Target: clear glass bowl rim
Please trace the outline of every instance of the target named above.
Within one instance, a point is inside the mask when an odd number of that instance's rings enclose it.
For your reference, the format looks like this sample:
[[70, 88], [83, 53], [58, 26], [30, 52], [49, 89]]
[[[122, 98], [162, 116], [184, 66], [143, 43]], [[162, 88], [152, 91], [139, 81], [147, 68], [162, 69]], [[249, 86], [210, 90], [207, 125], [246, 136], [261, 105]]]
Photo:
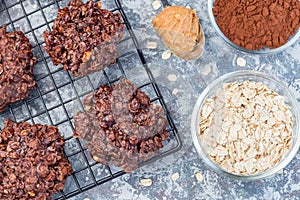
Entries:
[[[268, 74], [261, 72], [249, 70], [240, 70], [238, 71], [231, 72], [219, 77], [207, 86], [200, 95], [194, 107], [191, 120], [191, 129], [193, 142], [197, 152], [206, 165], [207, 165], [219, 174], [235, 179], [248, 181], [262, 179], [270, 176], [287, 166], [296, 154], [298, 150], [300, 143], [299, 123], [300, 115], [299, 106], [295, 96], [288, 88], [285, 84]], [[202, 106], [204, 102], [210, 95], [210, 89], [223, 85], [226, 81], [231, 82], [230, 79], [236, 77], [241, 77], [243, 76], [248, 78], [251, 77], [258, 77], [269, 81], [274, 82], [282, 88], [287, 92], [288, 96], [285, 96], [295, 110], [292, 115], [295, 116], [293, 128], [293, 139], [291, 148], [282, 160], [274, 167], [264, 172], [253, 175], [238, 175], [230, 173], [222, 169], [216, 164], [207, 157], [205, 152], [201, 146], [199, 132], [199, 125], [200, 117], [199, 113]]]
[[237, 45], [227, 38], [222, 32], [219, 28], [217, 24], [214, 16], [212, 11], [213, 7], [213, 4], [215, 0], [208, 0], [208, 10], [209, 18], [213, 26], [220, 37], [228, 44], [232, 47], [240, 51], [252, 54], [271, 54], [280, 52], [284, 50], [294, 44], [300, 37], [300, 29], [299, 27], [297, 31], [288, 41], [288, 42], [281, 46], [277, 48], [271, 49], [253, 50], [249, 50]]

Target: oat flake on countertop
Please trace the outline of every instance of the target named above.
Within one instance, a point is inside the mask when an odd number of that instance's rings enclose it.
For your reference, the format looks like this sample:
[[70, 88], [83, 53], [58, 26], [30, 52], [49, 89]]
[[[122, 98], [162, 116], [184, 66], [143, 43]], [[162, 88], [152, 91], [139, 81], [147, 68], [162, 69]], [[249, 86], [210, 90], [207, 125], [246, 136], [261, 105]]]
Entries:
[[282, 169], [278, 171], [277, 174], [283, 174], [284, 170]]
[[173, 181], [177, 181], [175, 180], [179, 179], [180, 176], [178, 172], [177, 172], [173, 174], [172, 174], [171, 178]]
[[211, 66], [209, 65], [205, 65], [207, 66], [204, 66], [203, 70], [201, 72], [202, 75], [207, 76], [211, 71]]
[[167, 78], [168, 78], [168, 80], [172, 82], [176, 82], [177, 80], [177, 76], [174, 74], [169, 74]]
[[162, 55], [162, 59], [165, 60], [169, 59], [171, 56], [172, 52], [169, 50], [167, 50], [163, 52]]
[[202, 182], [203, 181], [203, 177], [201, 173], [200, 172], [196, 172], [198, 173], [195, 173], [196, 178], [198, 182]]
[[244, 58], [240, 57], [238, 57], [237, 60], [237, 65], [241, 67], [245, 67], [246, 65], [246, 60]]
[[156, 0], [152, 3], [152, 6], [155, 11], [156, 10], [157, 10], [162, 6], [160, 1]]
[[174, 88], [172, 92], [173, 95], [175, 95], [180, 91], [176, 88]]
[[140, 182], [140, 184], [146, 187], [153, 185], [152, 184], [152, 179], [141, 179]]
[[147, 41], [147, 43], [146, 47], [149, 49], [156, 49], [158, 47], [158, 43], [156, 42]]

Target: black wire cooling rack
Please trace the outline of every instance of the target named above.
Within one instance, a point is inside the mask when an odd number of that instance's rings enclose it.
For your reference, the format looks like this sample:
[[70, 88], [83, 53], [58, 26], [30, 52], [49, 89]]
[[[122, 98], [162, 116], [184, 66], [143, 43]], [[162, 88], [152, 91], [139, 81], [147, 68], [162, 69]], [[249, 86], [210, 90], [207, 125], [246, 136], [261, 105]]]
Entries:
[[[72, 116], [78, 111], [83, 109], [82, 101], [86, 95], [98, 89], [101, 84], [112, 84], [117, 81], [122, 77], [130, 79], [151, 97], [151, 101], [163, 107], [168, 121], [167, 130], [169, 133], [169, 137], [164, 143], [164, 148], [160, 150], [159, 154], [145, 162], [141, 163], [141, 166], [173, 153], [179, 150], [181, 146], [181, 141], [166, 105], [151, 72], [147, 66], [145, 59], [126, 15], [119, 0], [111, 0], [106, 2], [107, 9], [113, 12], [120, 12], [123, 17], [123, 22], [126, 27], [126, 33], [119, 45], [127, 47], [133, 45], [133, 49], [121, 55], [114, 66], [109, 67], [102, 71], [88, 76], [80, 77], [75, 77], [70, 73], [63, 70], [62, 67], [53, 66], [50, 58], [44, 50], [43, 31], [51, 28], [58, 9], [66, 6], [69, 1], [59, 0], [0, 0], [0, 25], [7, 24], [7, 31], [22, 30], [30, 40], [34, 47], [34, 55], [38, 58], [38, 62], [34, 68], [35, 77], [37, 81], [37, 85], [28, 98], [19, 102], [13, 104], [0, 114], [0, 123], [2, 129], [5, 118], [10, 118], [16, 121], [27, 121], [31, 123], [41, 123], [45, 124], [56, 125], [65, 138], [65, 153], [72, 165], [74, 171], [71, 176], [67, 179], [64, 189], [57, 194], [53, 195], [53, 199], [67, 199], [91, 188], [104, 183], [124, 174], [122, 169], [111, 166], [105, 166], [95, 162], [81, 140], [72, 137], [73, 129], [73, 121]], [[138, 78], [143, 72], [147, 80]], [[137, 77], [133, 72], [140, 73]], [[138, 59], [139, 64], [135, 64]]]

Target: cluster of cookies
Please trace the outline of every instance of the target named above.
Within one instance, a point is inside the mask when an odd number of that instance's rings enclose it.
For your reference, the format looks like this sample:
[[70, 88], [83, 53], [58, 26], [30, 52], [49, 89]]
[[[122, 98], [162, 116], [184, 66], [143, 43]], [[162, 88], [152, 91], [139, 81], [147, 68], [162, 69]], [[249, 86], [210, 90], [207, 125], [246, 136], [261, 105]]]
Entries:
[[[78, 0], [71, 0], [66, 8], [59, 9], [57, 17], [52, 28], [52, 32], [44, 31], [44, 39], [46, 44], [45, 49], [51, 58], [53, 63], [56, 65], [62, 64], [65, 70], [70, 70], [74, 76], [85, 75], [101, 70], [105, 67], [115, 63], [118, 56], [117, 45], [124, 33], [124, 26], [122, 23], [122, 18], [120, 13], [115, 14], [107, 10], [101, 8], [101, 3], [90, 1], [85, 4]], [[27, 97], [36, 84], [33, 75], [33, 67], [37, 60], [33, 55], [32, 50], [32, 46], [22, 31], [6, 32], [6, 27], [4, 24], [0, 30], [0, 91], [2, 95], [0, 98], [0, 111], [3, 111], [8, 104], [18, 101]]]

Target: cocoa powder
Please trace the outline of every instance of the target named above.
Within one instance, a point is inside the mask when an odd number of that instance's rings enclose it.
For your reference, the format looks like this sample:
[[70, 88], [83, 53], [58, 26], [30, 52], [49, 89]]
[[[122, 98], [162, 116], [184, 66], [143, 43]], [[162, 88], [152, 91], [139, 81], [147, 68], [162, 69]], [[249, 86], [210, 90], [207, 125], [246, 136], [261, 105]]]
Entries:
[[294, 35], [300, 26], [300, 1], [296, 0], [266, 0], [262, 1], [258, 0], [216, 0], [214, 3], [213, 11], [217, 24], [224, 35], [234, 43], [249, 50], [259, 50], [267, 47], [271, 49], [279, 47], [286, 43], [292, 35]]

